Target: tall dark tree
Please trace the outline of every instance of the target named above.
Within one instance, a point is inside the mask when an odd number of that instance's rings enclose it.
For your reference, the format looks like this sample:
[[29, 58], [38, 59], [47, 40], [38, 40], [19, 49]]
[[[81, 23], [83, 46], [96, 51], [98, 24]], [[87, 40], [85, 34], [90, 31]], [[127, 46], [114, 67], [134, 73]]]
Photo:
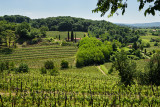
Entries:
[[135, 41], [132, 46], [133, 49], [137, 50], [138, 48], [137, 43]]
[[74, 39], [73, 29], [71, 32], [71, 41], [75, 40]]
[[60, 34], [59, 36], [59, 41], [60, 39]]
[[69, 30], [68, 32], [68, 40], [69, 42], [70, 35], [69, 34]]
[[75, 44], [77, 42], [76, 39], [76, 32], [75, 35]]

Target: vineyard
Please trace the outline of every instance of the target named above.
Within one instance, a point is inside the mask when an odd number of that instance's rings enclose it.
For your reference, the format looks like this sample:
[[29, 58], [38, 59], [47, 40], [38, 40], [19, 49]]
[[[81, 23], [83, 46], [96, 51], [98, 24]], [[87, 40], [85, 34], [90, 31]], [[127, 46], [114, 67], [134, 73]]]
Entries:
[[35, 68], [40, 67], [38, 66], [43, 65], [44, 61], [48, 59], [52, 60], [56, 63], [58, 63], [57, 65], [58, 67], [59, 62], [63, 59], [65, 59], [71, 63], [73, 63], [74, 59], [75, 59], [74, 56], [75, 55], [77, 51], [77, 47], [71, 46], [64, 46], [54, 45], [51, 45], [47, 46], [38, 46], [26, 47], [14, 49], [12, 53], [10, 54], [5, 54], [1, 53], [0, 55], [0, 59], [4, 61], [13, 61], [17, 63], [15, 64], [18, 64], [22, 62], [23, 62], [27, 63], [30, 67]]
[[151, 86], [145, 86], [135, 85], [126, 88], [119, 84], [119, 79], [117, 73], [113, 73], [112, 75], [106, 75], [101, 74], [95, 66], [90, 67], [85, 67], [80, 69], [76, 69], [60, 70], [58, 76], [43, 75], [37, 70], [32, 70], [28, 73], [21, 74], [17, 74], [11, 71], [10, 72], [3, 72], [0, 79], [1, 83], [0, 82], [1, 96], [0, 98], [1, 102], [1, 106], [6, 107], [31, 107], [29, 106], [36, 107], [42, 107], [46, 106], [47, 107], [62, 106], [66, 107], [77, 106], [85, 106], [83, 107], [90, 106], [96, 107], [113, 106], [122, 106], [126, 107], [133, 106], [160, 106], [160, 97], [159, 99], [160, 94], [159, 87]]

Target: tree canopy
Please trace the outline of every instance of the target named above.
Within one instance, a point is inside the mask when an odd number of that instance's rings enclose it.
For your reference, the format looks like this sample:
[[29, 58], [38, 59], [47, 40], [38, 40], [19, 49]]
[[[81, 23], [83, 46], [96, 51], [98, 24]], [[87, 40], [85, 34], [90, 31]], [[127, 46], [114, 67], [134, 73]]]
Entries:
[[[106, 13], [107, 12], [110, 10], [110, 15], [109, 13], [108, 17], [113, 16], [113, 13], [114, 15], [117, 11], [117, 10], [121, 9], [122, 11], [122, 16], [125, 12], [126, 7], [127, 9], [127, 0], [98, 0], [97, 5], [97, 7], [92, 11], [95, 12], [101, 12], [101, 16], [104, 16]], [[152, 14], [153, 16], [155, 15], [155, 11], [160, 11], [160, 0], [137, 0], [139, 3], [139, 11], [143, 9], [146, 4], [150, 4], [148, 8], [145, 10], [144, 15], [146, 16], [148, 14]], [[153, 6], [151, 5], [152, 3], [153, 5]]]

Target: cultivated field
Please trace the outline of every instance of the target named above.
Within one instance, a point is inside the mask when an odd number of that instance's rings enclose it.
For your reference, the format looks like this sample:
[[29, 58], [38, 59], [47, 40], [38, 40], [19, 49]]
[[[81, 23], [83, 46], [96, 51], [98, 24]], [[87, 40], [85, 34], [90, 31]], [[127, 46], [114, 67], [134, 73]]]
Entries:
[[[91, 66], [80, 68], [75, 68], [75, 56], [78, 48], [74, 46], [46, 45], [41, 46], [37, 45], [33, 46], [30, 46], [14, 49], [12, 53], [8, 54], [0, 53], [0, 59], [3, 61], [15, 62], [16, 67], [23, 62], [29, 65], [29, 73], [18, 73], [14, 71], [10, 70], [6, 70], [3, 72], [1, 72], [0, 81], [0, 106], [7, 107], [54, 107], [58, 106], [63, 107], [91, 107], [89, 106], [96, 107], [152, 107], [150, 106], [159, 107], [160, 105], [160, 87], [152, 86], [138, 85], [137, 81], [135, 81], [135, 85], [132, 85], [132, 87], [125, 87], [120, 83], [120, 79], [118, 75], [118, 72], [114, 70], [112, 74], [107, 74], [112, 65], [111, 61], [100, 66], [106, 75], [102, 74], [97, 66]], [[40, 68], [45, 65], [43, 63], [48, 60], [52, 60], [59, 72], [55, 75], [50, 75], [49, 71], [48, 69], [47, 74], [40, 74]], [[67, 36], [67, 32], [47, 32], [47, 38], [54, 38], [60, 34], [63, 39]], [[144, 59], [136, 60], [137, 65], [137, 69], [144, 71], [145, 66], [148, 60]], [[69, 62], [69, 69], [61, 69], [60, 67], [61, 61], [64, 59]], [[147, 36], [142, 36], [142, 41], [150, 42], [151, 37]], [[76, 32], [77, 37], [83, 37], [84, 32]], [[151, 43], [151, 47], [146, 49], [149, 51], [153, 49], [153, 45]], [[128, 51], [130, 49], [126, 47], [124, 49]], [[158, 49], [158, 46], [155, 48]]]

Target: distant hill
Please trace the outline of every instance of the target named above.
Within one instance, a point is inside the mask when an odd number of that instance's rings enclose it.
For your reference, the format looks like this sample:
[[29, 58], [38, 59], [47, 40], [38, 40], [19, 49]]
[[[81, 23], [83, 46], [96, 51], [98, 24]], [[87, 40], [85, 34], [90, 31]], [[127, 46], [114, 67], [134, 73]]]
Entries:
[[142, 23], [130, 24], [116, 23], [115, 24], [122, 26], [136, 27], [141, 28], [148, 28], [159, 27], [160, 29], [160, 22], [155, 22], [151, 23]]

